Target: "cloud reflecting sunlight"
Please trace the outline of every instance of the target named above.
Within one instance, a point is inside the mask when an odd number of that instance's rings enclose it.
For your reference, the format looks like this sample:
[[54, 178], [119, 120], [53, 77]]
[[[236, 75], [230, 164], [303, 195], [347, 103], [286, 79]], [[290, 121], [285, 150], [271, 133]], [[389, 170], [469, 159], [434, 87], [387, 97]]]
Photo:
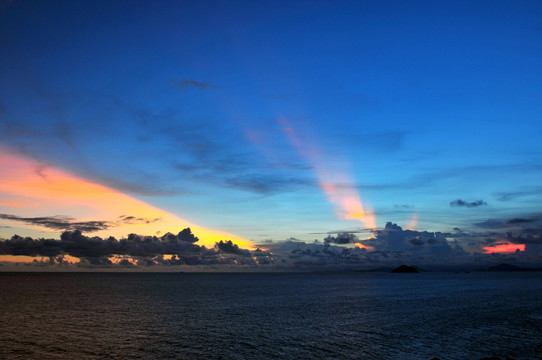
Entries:
[[232, 240], [241, 247], [251, 247], [251, 242], [241, 237], [222, 231], [203, 227], [108, 187], [78, 177], [60, 169], [44, 165], [31, 159], [3, 151], [0, 155], [0, 168], [9, 170], [0, 177], [0, 195], [3, 201], [0, 205], [1, 222], [15, 228], [23, 224], [33, 230], [23, 231], [23, 235], [43, 236], [43, 234], [56, 234], [65, 230], [81, 229], [101, 237], [115, 236], [120, 238], [132, 233], [148, 235], [163, 234], [169, 232], [176, 233], [189, 226], [199, 238], [201, 245], [212, 246], [219, 240]]

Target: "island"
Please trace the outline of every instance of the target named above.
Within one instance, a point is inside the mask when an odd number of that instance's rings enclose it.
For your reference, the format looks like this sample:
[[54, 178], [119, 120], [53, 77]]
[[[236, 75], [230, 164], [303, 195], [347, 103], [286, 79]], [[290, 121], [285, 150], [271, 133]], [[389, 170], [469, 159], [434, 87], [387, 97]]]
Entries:
[[504, 263], [488, 268], [488, 271], [493, 272], [514, 271], [542, 271], [542, 268], [533, 268], [521, 267], [505, 263]]
[[415, 268], [410, 266], [404, 265], [402, 265], [396, 268], [391, 271], [393, 273], [416, 273], [420, 272]]

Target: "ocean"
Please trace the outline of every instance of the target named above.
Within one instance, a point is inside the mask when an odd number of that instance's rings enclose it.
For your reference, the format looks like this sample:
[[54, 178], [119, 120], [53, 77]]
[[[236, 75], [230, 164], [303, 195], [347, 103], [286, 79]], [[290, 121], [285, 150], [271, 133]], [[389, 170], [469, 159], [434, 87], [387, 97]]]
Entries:
[[341, 273], [0, 273], [0, 359], [428, 359], [476, 359], [492, 356], [519, 359], [542, 359], [542, 272], [510, 273], [433, 273], [403, 274], [345, 272]]

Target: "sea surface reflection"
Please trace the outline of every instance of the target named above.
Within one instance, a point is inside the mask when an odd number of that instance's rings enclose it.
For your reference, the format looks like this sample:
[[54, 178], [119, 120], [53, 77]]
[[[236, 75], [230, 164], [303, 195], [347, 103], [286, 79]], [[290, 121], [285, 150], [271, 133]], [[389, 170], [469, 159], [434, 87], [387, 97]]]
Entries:
[[542, 273], [477, 273], [463, 274], [441, 273], [399, 274], [349, 272], [345, 273], [282, 273], [278, 274], [216, 273], [211, 274], [163, 273], [0, 273], [0, 358], [13, 359], [127, 359], [273, 359], [432, 359], [478, 359], [485, 356], [512, 357], [516, 359], [537, 359], [542, 352]]

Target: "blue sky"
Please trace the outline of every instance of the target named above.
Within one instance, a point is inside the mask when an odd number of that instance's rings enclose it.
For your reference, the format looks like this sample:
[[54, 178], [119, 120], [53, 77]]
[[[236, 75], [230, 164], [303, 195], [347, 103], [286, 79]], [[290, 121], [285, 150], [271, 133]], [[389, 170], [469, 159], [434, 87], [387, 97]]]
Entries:
[[[294, 238], [308, 243], [341, 232], [356, 232], [362, 240], [372, 235], [367, 222], [345, 216], [339, 201], [324, 190], [324, 183], [358, 198], [366, 212], [374, 215], [376, 229], [383, 230], [387, 222], [421, 231], [476, 234], [478, 241], [489, 231], [497, 242], [510, 241], [502, 231], [531, 232], [539, 242], [542, 162], [542, 101], [542, 37], [541, 4], [536, 1], [355, 1], [243, 2], [239, 1], [159, 2], [129, 1], [10, 1], [1, 4], [0, 107], [0, 145], [3, 150], [110, 188], [204, 227], [226, 231], [259, 244]], [[2, 214], [31, 217], [73, 214], [16, 209], [0, 202]], [[0, 233], [6, 239], [16, 232], [36, 236], [38, 228], [5, 221]], [[480, 249], [488, 243], [462, 244], [464, 248]], [[510, 231], [510, 219], [525, 219], [526, 223], [516, 222]]]

